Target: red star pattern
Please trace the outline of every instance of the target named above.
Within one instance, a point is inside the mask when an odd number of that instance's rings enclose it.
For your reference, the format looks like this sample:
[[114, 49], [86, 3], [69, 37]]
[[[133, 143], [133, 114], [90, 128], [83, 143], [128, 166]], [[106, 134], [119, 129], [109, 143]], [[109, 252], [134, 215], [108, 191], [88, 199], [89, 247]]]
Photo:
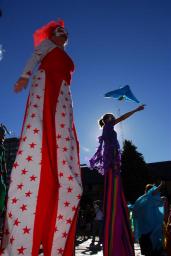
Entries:
[[70, 140], [69, 136], [65, 138], [66, 141], [70, 141]]
[[18, 155], [22, 155], [23, 151], [24, 150], [19, 150], [18, 153]]
[[63, 255], [64, 250], [61, 248], [60, 248], [57, 250], [59, 254]]
[[77, 197], [80, 201], [81, 198], [81, 195], [79, 194], [78, 193]]
[[39, 133], [39, 129], [36, 128], [33, 130], [34, 134], [38, 134]]
[[73, 213], [75, 211], [76, 211], [77, 208], [74, 206], [72, 208]]
[[71, 204], [67, 201], [65, 203], [64, 201], [64, 206], [67, 207]]
[[63, 219], [63, 215], [60, 214], [58, 217], [59, 220], [62, 220]]
[[32, 156], [28, 155], [26, 159], [28, 162], [33, 161], [32, 158]]
[[25, 136], [21, 139], [25, 142], [27, 138], [27, 136]]
[[18, 226], [21, 222], [17, 219], [19, 218], [15, 219], [14, 224], [16, 226]]
[[62, 164], [65, 165], [66, 164], [66, 160], [62, 160]]
[[8, 215], [9, 218], [12, 219], [12, 212], [9, 212]]
[[67, 147], [63, 147], [63, 152], [67, 152], [68, 150], [68, 148]]
[[30, 197], [32, 193], [29, 191], [25, 193], [26, 197]]
[[59, 134], [57, 134], [57, 139], [61, 139], [61, 135]]
[[68, 193], [71, 193], [73, 189], [70, 187], [67, 188]]
[[23, 204], [20, 208], [22, 211], [22, 212], [27, 210], [27, 205]]
[[24, 170], [21, 170], [21, 174], [24, 175], [28, 172], [26, 169], [22, 169]]
[[59, 177], [63, 177], [63, 172], [59, 172]]
[[38, 108], [38, 105], [36, 104], [33, 105], [34, 108]]
[[68, 176], [68, 180], [71, 181], [73, 181], [73, 176], [69, 175], [71, 176]]
[[64, 128], [65, 126], [65, 124], [63, 123], [59, 125], [61, 126], [59, 127]]
[[23, 233], [25, 234], [29, 234], [31, 229], [26, 226], [26, 227], [23, 228]]
[[16, 197], [12, 199], [12, 204], [16, 204], [18, 200]]
[[31, 118], [34, 118], [36, 115], [37, 114], [33, 113], [31, 114]]
[[21, 183], [17, 185], [17, 189], [19, 190], [23, 190], [22, 189], [24, 185]]
[[[38, 88], [31, 88], [30, 96], [32, 100], [28, 103], [32, 104], [27, 107], [27, 112], [22, 138], [21, 148], [17, 154], [22, 156], [16, 158], [14, 165], [14, 169], [18, 169], [13, 177], [13, 191], [17, 189], [17, 193], [13, 193], [9, 198], [11, 203], [7, 215], [10, 220], [9, 230], [13, 230], [8, 239], [11, 248], [14, 247], [16, 256], [19, 255], [27, 255], [30, 250], [31, 245], [26, 243], [26, 238], [30, 241], [32, 234], [33, 227], [27, 223], [34, 223], [35, 213], [36, 215], [35, 201], [38, 195], [37, 186], [39, 186], [39, 180], [41, 168], [40, 164], [41, 160], [41, 155], [39, 143], [42, 133], [42, 124], [44, 120], [42, 113], [44, 106], [44, 93], [41, 87], [41, 83], [39, 82], [34, 86]], [[59, 193], [59, 205], [56, 219], [54, 239], [57, 239], [55, 237], [62, 238], [57, 244], [54, 240], [53, 254], [63, 255], [67, 239], [75, 213], [78, 205], [78, 201], [81, 197], [81, 190], [78, 186], [78, 182], [80, 177], [79, 168], [77, 165], [78, 155], [75, 131], [72, 130], [73, 121], [71, 115], [69, 91], [68, 86], [64, 86], [68, 89], [63, 89], [63, 95], [59, 96], [58, 100], [59, 102], [55, 115], [56, 124], [56, 143], [57, 147], [56, 151], [57, 155], [57, 171], [58, 179], [61, 178], [58, 189]], [[36, 117], [38, 116], [42, 123], [38, 124]], [[18, 240], [17, 233], [22, 235], [19, 242]], [[63, 97], [62, 101], [66, 100], [65, 104], [62, 103], [60, 97]], [[30, 217], [31, 222], [24, 221]], [[7, 228], [5, 231], [6, 235], [9, 234]], [[34, 117], [34, 127], [32, 120]], [[76, 180], [76, 176], [79, 178]]]
[[62, 117], [65, 117], [66, 115], [63, 111], [61, 114]]
[[68, 224], [71, 224], [72, 223], [72, 219], [70, 218], [66, 220], [67, 225]]
[[32, 128], [31, 127], [31, 125], [29, 124], [25, 127], [28, 129]]
[[42, 98], [38, 95], [36, 95], [36, 99], [40, 99]]
[[35, 181], [37, 177], [33, 175], [31, 176], [30, 177], [30, 181]]
[[15, 240], [13, 236], [10, 238], [10, 244], [13, 244], [14, 240]]
[[56, 226], [54, 232], [57, 232], [58, 230]]
[[67, 234], [66, 230], [63, 234], [62, 232], [62, 237], [65, 238], [66, 238], [68, 234]]
[[16, 169], [19, 165], [18, 162], [14, 162], [13, 167], [14, 168]]
[[36, 144], [32, 142], [33, 143], [29, 144], [30, 148], [33, 148], [34, 149], [36, 145]]
[[27, 249], [22, 246], [21, 247], [17, 249], [18, 253], [19, 256], [21, 254], [24, 255], [24, 251]]
[[5, 229], [4, 233], [6, 236], [10, 234], [8, 229]]

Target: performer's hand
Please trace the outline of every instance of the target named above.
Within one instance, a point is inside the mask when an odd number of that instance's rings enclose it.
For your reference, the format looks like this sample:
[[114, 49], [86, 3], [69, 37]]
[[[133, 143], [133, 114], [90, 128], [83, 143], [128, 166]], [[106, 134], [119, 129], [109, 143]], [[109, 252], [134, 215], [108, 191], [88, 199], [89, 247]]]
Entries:
[[144, 110], [145, 104], [143, 104], [138, 107], [135, 109], [138, 111]]
[[29, 79], [24, 77], [20, 77], [14, 86], [14, 92], [18, 93], [19, 92], [23, 90], [24, 88], [25, 90], [29, 81]]

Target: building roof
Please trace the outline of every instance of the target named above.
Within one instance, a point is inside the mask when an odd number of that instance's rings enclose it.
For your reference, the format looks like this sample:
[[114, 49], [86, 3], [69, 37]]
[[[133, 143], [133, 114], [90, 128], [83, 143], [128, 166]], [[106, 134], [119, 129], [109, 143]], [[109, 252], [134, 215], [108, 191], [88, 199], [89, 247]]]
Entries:
[[148, 168], [148, 171], [150, 176], [154, 178], [157, 178], [165, 180], [171, 180], [171, 161], [164, 161], [162, 162], [149, 163], [147, 164]]

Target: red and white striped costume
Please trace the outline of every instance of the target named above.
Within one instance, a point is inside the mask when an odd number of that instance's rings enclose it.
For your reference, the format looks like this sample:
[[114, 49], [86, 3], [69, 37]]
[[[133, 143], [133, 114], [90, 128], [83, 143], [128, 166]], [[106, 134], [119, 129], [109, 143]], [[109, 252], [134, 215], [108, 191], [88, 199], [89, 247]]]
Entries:
[[79, 156], [79, 145], [77, 139], [73, 118], [72, 99], [71, 100], [70, 86], [71, 74], [74, 69], [74, 64], [68, 55], [49, 40], [45, 40], [42, 44], [37, 47], [32, 57], [29, 61], [24, 71], [23, 76], [31, 75], [34, 67], [39, 63], [39, 67], [34, 77], [27, 103], [19, 149], [13, 168], [11, 176], [11, 182], [8, 196], [8, 200], [4, 234], [1, 252], [2, 255], [15, 256], [20, 255], [31, 256], [37, 256], [39, 251], [40, 245], [42, 243], [45, 256], [55, 256], [59, 255], [68, 256], [73, 255], [78, 206], [82, 192]]

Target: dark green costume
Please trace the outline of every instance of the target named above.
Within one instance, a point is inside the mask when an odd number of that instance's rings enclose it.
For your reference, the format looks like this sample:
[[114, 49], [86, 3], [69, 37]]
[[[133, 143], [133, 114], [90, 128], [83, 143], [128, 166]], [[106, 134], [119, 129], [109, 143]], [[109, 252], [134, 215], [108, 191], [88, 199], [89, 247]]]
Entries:
[[6, 176], [7, 172], [6, 171], [5, 154], [5, 149], [3, 143], [5, 135], [5, 131], [4, 131], [3, 127], [0, 127], [0, 215], [3, 211], [5, 206], [6, 190]]

